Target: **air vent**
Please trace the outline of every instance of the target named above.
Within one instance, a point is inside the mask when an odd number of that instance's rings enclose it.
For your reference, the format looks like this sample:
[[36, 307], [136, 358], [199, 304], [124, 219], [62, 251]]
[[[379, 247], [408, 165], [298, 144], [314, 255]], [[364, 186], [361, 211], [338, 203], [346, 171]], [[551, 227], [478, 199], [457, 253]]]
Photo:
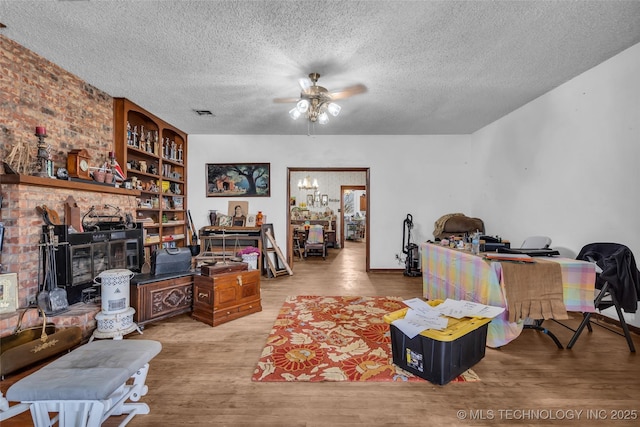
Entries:
[[214, 116], [212, 112], [209, 110], [196, 110], [198, 109], [194, 110], [199, 116]]

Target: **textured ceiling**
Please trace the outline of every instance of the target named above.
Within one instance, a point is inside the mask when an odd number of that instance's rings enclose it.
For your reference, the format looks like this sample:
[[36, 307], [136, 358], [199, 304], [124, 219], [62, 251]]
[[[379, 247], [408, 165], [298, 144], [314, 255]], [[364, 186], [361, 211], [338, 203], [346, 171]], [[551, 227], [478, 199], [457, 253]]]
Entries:
[[[1, 33], [113, 96], [126, 97], [189, 134], [258, 134], [303, 135], [309, 133], [308, 122], [291, 120], [287, 112], [293, 105], [273, 103], [274, 98], [299, 96], [298, 79], [314, 71], [321, 74], [319, 84], [332, 91], [358, 83], [366, 84], [368, 92], [340, 101], [342, 113], [324, 126], [316, 125], [313, 134], [353, 135], [384, 134], [388, 135], [451, 134], [471, 133], [640, 41], [640, 1], [107, 1], [93, 0], [57, 1], [0, 1], [0, 22], [6, 25]], [[193, 110], [210, 110], [215, 116], [198, 116]]]

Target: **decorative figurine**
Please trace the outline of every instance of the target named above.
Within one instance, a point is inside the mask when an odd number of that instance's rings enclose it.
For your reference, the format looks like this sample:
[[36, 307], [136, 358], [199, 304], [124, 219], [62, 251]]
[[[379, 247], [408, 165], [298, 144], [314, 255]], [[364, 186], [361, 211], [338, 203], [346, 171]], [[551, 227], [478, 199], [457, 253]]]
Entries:
[[132, 132], [131, 125], [129, 121], [127, 121], [127, 145], [129, 145], [129, 146], [133, 144], [132, 139]]
[[140, 144], [140, 148], [142, 148], [144, 147], [145, 139], [144, 127], [142, 124], [140, 127], [140, 140], [139, 138]]
[[139, 148], [137, 136], [138, 135], [137, 130], [137, 126], [135, 126], [133, 127], [132, 140], [132, 146]]
[[172, 160], [176, 160], [177, 156], [177, 144], [174, 142], [176, 141], [171, 141], [171, 150], [170, 159]]

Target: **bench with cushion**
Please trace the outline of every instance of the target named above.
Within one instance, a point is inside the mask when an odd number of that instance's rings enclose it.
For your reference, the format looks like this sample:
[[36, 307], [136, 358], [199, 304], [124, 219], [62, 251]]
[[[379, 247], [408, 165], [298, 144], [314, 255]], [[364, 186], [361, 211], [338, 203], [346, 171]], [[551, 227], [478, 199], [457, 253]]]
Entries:
[[[72, 351], [12, 385], [8, 390], [6, 396], [7, 400], [30, 404], [34, 426], [49, 426], [57, 421], [61, 427], [76, 426], [100, 426], [109, 416], [126, 414], [128, 415], [120, 425], [124, 427], [136, 414], [149, 414], [149, 406], [143, 403], [127, 403], [128, 400], [135, 402], [148, 392], [145, 382], [150, 362], [162, 349], [160, 342], [149, 340], [105, 340], [91, 342]], [[49, 412], [58, 413], [52, 420]], [[127, 384], [129, 379], [133, 379], [132, 383]]]

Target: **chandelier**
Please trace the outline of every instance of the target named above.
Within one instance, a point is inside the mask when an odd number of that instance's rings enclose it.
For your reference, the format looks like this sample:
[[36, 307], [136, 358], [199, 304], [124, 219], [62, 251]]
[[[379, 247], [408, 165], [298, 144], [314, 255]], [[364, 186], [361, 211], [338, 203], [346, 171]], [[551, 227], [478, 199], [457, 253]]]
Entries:
[[298, 185], [298, 189], [301, 190], [317, 190], [319, 186], [318, 185], [318, 181], [314, 178], [312, 182], [310, 176], [306, 176], [303, 180], [299, 180]]
[[303, 116], [313, 123], [317, 122], [324, 125], [329, 122], [329, 114], [335, 117], [340, 113], [341, 107], [332, 101], [332, 96], [326, 88], [317, 85], [317, 81], [320, 76], [318, 73], [310, 73], [308, 79], [301, 79], [300, 83], [302, 87], [301, 97], [294, 108], [289, 111], [289, 115], [295, 120]]

